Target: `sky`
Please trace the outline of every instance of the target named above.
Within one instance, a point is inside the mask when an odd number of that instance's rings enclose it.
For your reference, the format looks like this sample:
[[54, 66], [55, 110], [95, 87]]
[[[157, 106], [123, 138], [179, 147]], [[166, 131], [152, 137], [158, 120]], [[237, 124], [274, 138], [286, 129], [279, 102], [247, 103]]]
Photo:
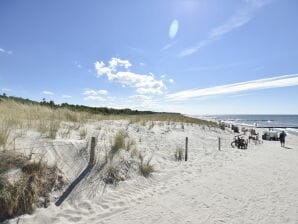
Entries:
[[53, 0], [49, 1], [29, 0], [0, 0], [0, 93], [27, 98], [39, 101], [43, 99], [91, 106], [174, 112], [190, 114], [298, 114], [298, 25], [298, 0], [231, 0], [227, 1], [215, 0], [132, 0], [123, 1], [109, 0]]

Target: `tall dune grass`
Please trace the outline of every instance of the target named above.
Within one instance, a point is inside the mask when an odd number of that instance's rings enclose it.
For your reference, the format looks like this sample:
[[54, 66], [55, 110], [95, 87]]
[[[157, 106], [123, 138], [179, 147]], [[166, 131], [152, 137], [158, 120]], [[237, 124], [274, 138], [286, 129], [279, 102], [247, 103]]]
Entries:
[[200, 125], [214, 127], [218, 125], [212, 122], [189, 117], [179, 114], [169, 114], [163, 113], [159, 114], [137, 115], [109, 115], [93, 114], [86, 112], [71, 111], [70, 109], [62, 108], [52, 108], [48, 106], [33, 104], [25, 104], [6, 99], [0, 99], [0, 150], [6, 148], [11, 134], [13, 130], [21, 130], [25, 132], [29, 130], [34, 130], [39, 132], [43, 135], [50, 138], [55, 139], [60, 127], [61, 122], [69, 122], [74, 124], [78, 124], [78, 127], [89, 121], [112, 120], [129, 120], [128, 124], [139, 123], [146, 125], [149, 121], [149, 129], [154, 128], [154, 121], [166, 122], [168, 125], [174, 122], [197, 124]]
[[[50, 167], [43, 160], [33, 161], [28, 157], [12, 152], [6, 151], [8, 152], [0, 152], [0, 156], [1, 160], [0, 165], [0, 223], [4, 220], [28, 213], [32, 213], [36, 207], [47, 207], [49, 204], [49, 194], [55, 187], [59, 187], [58, 185], [62, 183], [62, 179], [58, 180], [57, 167]], [[21, 174], [14, 182], [8, 180], [5, 173], [11, 169], [15, 169], [20, 170]]]

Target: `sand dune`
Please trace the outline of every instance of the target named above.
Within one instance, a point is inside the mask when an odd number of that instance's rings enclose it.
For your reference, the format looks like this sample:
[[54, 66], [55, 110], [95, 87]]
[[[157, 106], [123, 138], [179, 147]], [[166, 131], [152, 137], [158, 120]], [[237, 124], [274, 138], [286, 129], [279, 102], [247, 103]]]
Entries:
[[[44, 151], [44, 155], [48, 162], [56, 162], [68, 182], [73, 182], [87, 166], [89, 155], [87, 140], [92, 136], [99, 138], [96, 149], [97, 161], [101, 160], [104, 154], [111, 146], [110, 140], [120, 129], [125, 129], [130, 137], [135, 140], [137, 149], [144, 153], [147, 158], [151, 157], [156, 171], [148, 178], [132, 173], [128, 179], [120, 182], [117, 186], [104, 184], [97, 175], [102, 171], [100, 162], [78, 183], [70, 194], [59, 207], [54, 204], [63, 192], [53, 192], [51, 205], [47, 208], [39, 208], [31, 215], [25, 215], [9, 221], [12, 223], [158, 223], [298, 223], [298, 217], [298, 162], [298, 138], [292, 135], [287, 138], [287, 148], [281, 148], [278, 142], [265, 142], [259, 145], [250, 144], [248, 150], [240, 150], [229, 147], [234, 135], [231, 132], [189, 124], [157, 122], [153, 125], [136, 123], [130, 124], [126, 121], [103, 121], [87, 125], [88, 134], [86, 140], [78, 140], [75, 135], [66, 140], [58, 138], [50, 143], [45, 139], [31, 135], [17, 141], [17, 146], [25, 148], [31, 144], [45, 144], [36, 151], [40, 152]], [[183, 147], [186, 135], [189, 139], [189, 161], [175, 162], [174, 153], [177, 147]], [[222, 151], [218, 151], [218, 137], [222, 138]]]

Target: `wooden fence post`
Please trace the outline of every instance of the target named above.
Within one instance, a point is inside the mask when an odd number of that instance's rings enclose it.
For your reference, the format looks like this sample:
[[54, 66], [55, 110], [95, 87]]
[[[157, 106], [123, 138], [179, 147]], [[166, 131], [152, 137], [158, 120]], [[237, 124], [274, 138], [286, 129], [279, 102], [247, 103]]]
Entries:
[[95, 163], [95, 150], [96, 140], [94, 136], [93, 138], [92, 136], [91, 141], [90, 156], [89, 165], [93, 166]]
[[219, 136], [218, 141], [218, 150], [221, 151], [221, 138]]
[[188, 137], [186, 137], [185, 142], [185, 161], [189, 160], [188, 159]]

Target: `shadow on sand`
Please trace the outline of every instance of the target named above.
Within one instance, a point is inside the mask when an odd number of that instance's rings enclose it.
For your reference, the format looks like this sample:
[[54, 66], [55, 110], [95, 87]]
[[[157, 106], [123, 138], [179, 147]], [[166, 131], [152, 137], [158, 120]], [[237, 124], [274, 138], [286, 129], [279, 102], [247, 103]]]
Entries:
[[284, 146], [283, 148], [288, 149], [292, 149], [294, 148]]
[[73, 190], [81, 181], [83, 178], [87, 176], [90, 172], [94, 166], [95, 165], [88, 165], [80, 175], [74, 180], [64, 192], [55, 204], [56, 206], [60, 206]]

